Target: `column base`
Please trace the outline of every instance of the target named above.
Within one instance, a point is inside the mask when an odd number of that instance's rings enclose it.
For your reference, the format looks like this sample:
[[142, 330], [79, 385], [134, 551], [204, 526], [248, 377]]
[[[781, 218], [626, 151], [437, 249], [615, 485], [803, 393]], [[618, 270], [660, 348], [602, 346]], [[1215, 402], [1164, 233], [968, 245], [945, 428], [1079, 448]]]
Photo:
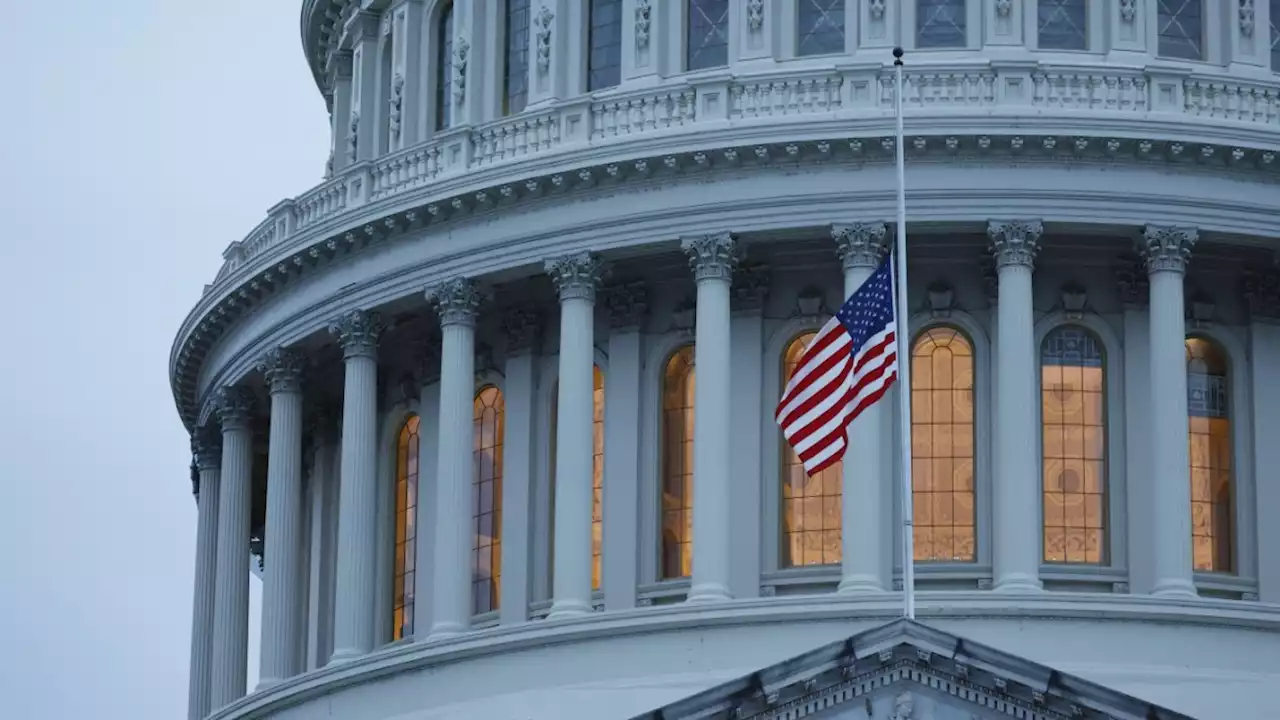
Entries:
[[1169, 599], [1198, 599], [1198, 592], [1193, 583], [1188, 580], [1178, 578], [1173, 579], [1158, 580], [1150, 593], [1154, 597]]
[[553, 620], [568, 619], [586, 616], [592, 613], [593, 609], [590, 603], [577, 599], [555, 599], [547, 617], [548, 620]]
[[353, 648], [336, 649], [331, 655], [328, 664], [331, 665], [336, 665], [354, 661], [367, 655], [369, 653]]
[[993, 588], [994, 592], [1014, 594], [1034, 594], [1043, 592], [1043, 583], [1034, 575], [1023, 573], [1010, 573], [996, 579]]
[[837, 589], [837, 594], [842, 595], [855, 595], [885, 592], [885, 588], [878, 578], [871, 576], [865, 576], [853, 575], [841, 579]]
[[711, 603], [731, 600], [733, 596], [725, 585], [720, 583], [703, 583], [693, 587], [686, 599], [686, 603]]
[[460, 623], [452, 622], [441, 622], [432, 626], [426, 638], [426, 642], [433, 642], [452, 639], [464, 634], [467, 628]]
[[260, 679], [253, 692], [261, 692], [281, 683], [284, 680], [273, 678], [263, 678], [265, 679]]

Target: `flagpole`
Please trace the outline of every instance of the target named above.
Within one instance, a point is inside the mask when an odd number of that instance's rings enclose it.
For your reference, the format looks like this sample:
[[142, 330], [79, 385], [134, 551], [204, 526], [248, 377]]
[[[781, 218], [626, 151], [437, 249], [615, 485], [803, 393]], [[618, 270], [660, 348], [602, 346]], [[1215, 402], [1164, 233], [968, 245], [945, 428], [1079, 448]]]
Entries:
[[913, 504], [912, 488], [910, 374], [911, 362], [907, 297], [905, 174], [905, 157], [903, 111], [903, 48], [897, 47], [893, 49], [895, 72], [895, 110], [896, 132], [895, 139], [897, 190], [897, 220], [895, 258], [895, 330], [897, 349], [897, 362], [902, 478], [902, 522], [903, 542], [902, 573], [905, 618], [915, 619]]

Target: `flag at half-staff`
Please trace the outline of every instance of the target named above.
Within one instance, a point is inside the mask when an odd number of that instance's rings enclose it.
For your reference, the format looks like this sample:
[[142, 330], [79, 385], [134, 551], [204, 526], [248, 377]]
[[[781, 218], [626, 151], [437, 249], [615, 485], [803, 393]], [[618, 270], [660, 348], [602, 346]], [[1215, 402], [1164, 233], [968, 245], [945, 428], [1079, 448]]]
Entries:
[[881, 399], [897, 376], [897, 359], [894, 280], [891, 260], [887, 256], [872, 274], [844, 303], [836, 315], [826, 323], [805, 350], [776, 408], [775, 418], [784, 436], [801, 461], [808, 475], [812, 476], [843, 458], [847, 445], [847, 427], [863, 410]]

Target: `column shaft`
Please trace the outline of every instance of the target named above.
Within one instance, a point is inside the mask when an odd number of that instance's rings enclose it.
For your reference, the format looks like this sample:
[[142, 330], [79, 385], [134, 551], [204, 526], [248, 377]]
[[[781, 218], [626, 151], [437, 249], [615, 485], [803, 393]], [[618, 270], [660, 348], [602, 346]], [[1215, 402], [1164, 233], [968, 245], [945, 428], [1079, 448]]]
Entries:
[[218, 516], [218, 530], [210, 708], [214, 711], [246, 695], [249, 574], [249, 547], [251, 496], [252, 435], [249, 426], [250, 395], [241, 388], [227, 388], [221, 398], [220, 418], [223, 430]]
[[220, 466], [220, 446], [205, 447], [202, 442], [196, 453], [199, 466], [199, 482], [195, 572], [189, 680], [189, 720], [201, 720], [210, 712], [210, 676], [214, 631], [216, 554], [218, 534]]

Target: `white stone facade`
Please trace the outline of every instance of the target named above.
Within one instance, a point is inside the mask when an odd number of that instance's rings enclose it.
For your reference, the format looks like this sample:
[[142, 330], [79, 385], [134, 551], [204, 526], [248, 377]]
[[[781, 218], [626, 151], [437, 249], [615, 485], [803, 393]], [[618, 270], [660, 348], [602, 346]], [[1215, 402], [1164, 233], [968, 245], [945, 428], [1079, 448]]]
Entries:
[[[922, 356], [951, 341], [948, 370], [912, 379], [922, 403], [960, 414], [913, 425], [913, 464], [950, 477], [916, 475], [917, 601], [925, 623], [1197, 717], [1276, 717], [1280, 612], [1280, 313], [1280, 0], [305, 0], [303, 47], [332, 114], [333, 140], [325, 182], [270, 209], [266, 221], [224, 252], [225, 263], [179, 331], [170, 362], [177, 409], [193, 435], [199, 507], [191, 718], [627, 718], [893, 618], [902, 607], [896, 390], [851, 428], [852, 449], [840, 473], [809, 486], [790, 472], [773, 414], [795, 338], [818, 328], [882, 255], [895, 210], [892, 47], [904, 46], [910, 329]], [[245, 697], [249, 549], [264, 562], [263, 678]], [[1073, 396], [1092, 420], [1064, 421]]]

